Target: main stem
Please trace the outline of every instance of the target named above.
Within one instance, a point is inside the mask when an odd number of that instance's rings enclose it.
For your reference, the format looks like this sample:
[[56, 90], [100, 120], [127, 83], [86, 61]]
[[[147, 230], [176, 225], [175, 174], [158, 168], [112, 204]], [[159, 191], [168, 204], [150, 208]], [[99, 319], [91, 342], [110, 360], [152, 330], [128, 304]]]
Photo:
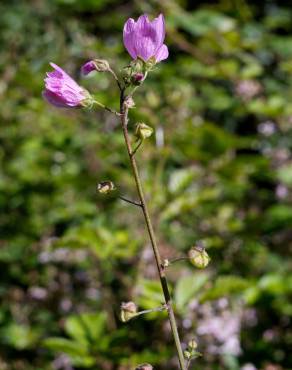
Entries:
[[184, 356], [182, 350], [177, 327], [170, 294], [166, 277], [155, 236], [146, 201], [144, 195], [143, 189], [139, 173], [131, 143], [129, 136], [127, 125], [128, 123], [128, 108], [124, 104], [125, 98], [123, 89], [121, 92], [120, 107], [121, 121], [125, 142], [130, 160], [141, 205], [148, 233], [150, 238], [151, 244], [154, 254], [158, 272], [168, 313], [171, 329], [176, 347], [181, 370], [186, 370]]

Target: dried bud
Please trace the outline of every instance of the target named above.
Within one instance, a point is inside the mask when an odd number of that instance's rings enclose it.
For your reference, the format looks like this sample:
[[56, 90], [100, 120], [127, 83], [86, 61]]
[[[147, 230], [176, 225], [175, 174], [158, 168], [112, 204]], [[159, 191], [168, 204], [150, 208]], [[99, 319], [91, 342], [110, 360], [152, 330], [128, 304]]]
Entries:
[[135, 103], [132, 97], [131, 96], [127, 96], [125, 99], [124, 104], [126, 108], [130, 109], [135, 107]]
[[110, 193], [110, 192], [115, 190], [115, 186], [113, 182], [109, 181], [106, 181], [98, 183], [97, 187], [97, 191], [102, 194], [106, 194]]
[[128, 302], [124, 302], [121, 304], [121, 308], [120, 317], [122, 322], [126, 322], [130, 320], [137, 315], [137, 307], [135, 303], [131, 301]]
[[190, 352], [186, 350], [184, 352], [184, 356], [186, 359], [190, 359], [192, 356]]
[[153, 129], [149, 126], [144, 123], [137, 123], [136, 127], [136, 131], [135, 134], [137, 138], [143, 140], [150, 137], [152, 135], [153, 131]]
[[163, 263], [162, 264], [163, 267], [165, 268], [169, 266], [170, 264], [169, 260], [168, 259], [164, 259]]
[[197, 346], [197, 342], [193, 339], [188, 342], [188, 347], [192, 350], [196, 349], [198, 345]]
[[144, 364], [138, 365], [135, 370], [153, 370], [153, 366], [151, 364], [145, 363]]
[[100, 72], [106, 72], [110, 70], [110, 66], [107, 60], [99, 59], [95, 59], [94, 61], [96, 68], [97, 71]]
[[188, 254], [190, 260], [192, 264], [196, 267], [201, 269], [206, 268], [210, 261], [210, 258], [204, 248], [195, 246], [191, 248]]

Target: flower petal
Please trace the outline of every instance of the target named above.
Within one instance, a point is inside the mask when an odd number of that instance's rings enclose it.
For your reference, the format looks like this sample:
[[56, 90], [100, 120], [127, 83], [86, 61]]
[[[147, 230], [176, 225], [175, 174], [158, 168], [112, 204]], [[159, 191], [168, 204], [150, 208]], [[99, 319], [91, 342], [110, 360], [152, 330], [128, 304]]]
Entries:
[[136, 24], [134, 20], [131, 18], [129, 19], [128, 19], [124, 26], [123, 33], [123, 37], [124, 45], [129, 53], [133, 59], [136, 59], [137, 58], [137, 54], [135, 50], [134, 44], [135, 28]]
[[161, 47], [164, 41], [165, 37], [165, 23], [164, 16], [161, 14], [151, 22], [152, 26], [155, 30], [156, 36], [156, 41], [157, 49]]
[[134, 46], [136, 52], [139, 57], [146, 61], [153, 56], [158, 46], [157, 43], [157, 37], [155, 29], [150, 22], [147, 15], [143, 15], [138, 18], [135, 29]]
[[168, 58], [169, 54], [168, 48], [164, 43], [157, 51], [155, 55], [156, 63], [157, 63]]
[[55, 93], [48, 90], [44, 90], [42, 93], [43, 98], [48, 102], [53, 105], [57, 107], [67, 107], [67, 106], [66, 102], [65, 104], [61, 97], [56, 94]]

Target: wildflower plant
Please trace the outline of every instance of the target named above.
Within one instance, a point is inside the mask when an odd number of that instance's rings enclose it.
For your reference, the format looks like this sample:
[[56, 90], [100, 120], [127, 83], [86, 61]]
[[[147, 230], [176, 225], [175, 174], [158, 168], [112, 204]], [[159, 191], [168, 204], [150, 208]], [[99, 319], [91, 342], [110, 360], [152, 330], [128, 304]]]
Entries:
[[[120, 121], [126, 149], [128, 154], [138, 195], [139, 201], [133, 201], [120, 195], [120, 199], [140, 208], [144, 217], [145, 225], [149, 236], [164, 297], [164, 301], [160, 307], [155, 307], [149, 310], [139, 311], [137, 305], [131, 301], [121, 303], [120, 317], [122, 322], [127, 322], [136, 317], [150, 312], [167, 311], [170, 325], [177, 353], [179, 368], [185, 370], [189, 367], [191, 360], [201, 355], [196, 350], [197, 344], [194, 340], [189, 343], [187, 349], [183, 351], [179, 336], [174, 310], [166, 274], [168, 267], [176, 261], [187, 259], [197, 268], [205, 268], [208, 264], [210, 259], [203, 246], [192, 247], [187, 256], [179, 257], [174, 260], [162, 259], [160, 253], [147, 203], [145, 196], [136, 158], [136, 154], [143, 145], [144, 140], [150, 137], [154, 129], [143, 122], [136, 123], [132, 125], [129, 120], [129, 110], [135, 107], [134, 94], [145, 80], [153, 68], [160, 62], [167, 59], [169, 55], [168, 48], [164, 43], [165, 35], [165, 17], [161, 14], [151, 22], [146, 14], [141, 16], [136, 21], [131, 18], [125, 23], [123, 31], [123, 39], [125, 47], [132, 58], [130, 64], [124, 68], [120, 74], [116, 73], [109, 64], [107, 60], [101, 59], [90, 60], [81, 67], [81, 74], [85, 76], [94, 71], [110, 73], [116, 81], [120, 96], [120, 109], [117, 111], [98, 102], [87, 90], [80, 86], [61, 68], [55, 64], [51, 63], [54, 71], [47, 73], [43, 97], [51, 104], [57, 107], [68, 108], [93, 108], [97, 106], [103, 108], [117, 116]], [[116, 190], [116, 186], [110, 181], [103, 181], [97, 185], [97, 191], [104, 195]], [[152, 369], [152, 364], [137, 365], [137, 369]]]

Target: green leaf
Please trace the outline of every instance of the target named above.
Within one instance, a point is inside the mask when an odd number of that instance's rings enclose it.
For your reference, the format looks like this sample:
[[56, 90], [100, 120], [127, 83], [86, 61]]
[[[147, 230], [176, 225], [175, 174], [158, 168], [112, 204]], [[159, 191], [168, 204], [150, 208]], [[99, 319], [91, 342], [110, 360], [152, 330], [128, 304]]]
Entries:
[[210, 275], [206, 272], [198, 272], [188, 276], [184, 276], [179, 279], [175, 287], [174, 298], [175, 296], [175, 303], [178, 309], [183, 310], [188, 303], [191, 299], [195, 298], [196, 293], [200, 293], [200, 291], [208, 280]]
[[63, 338], [55, 337], [53, 337], [46, 339], [43, 341], [43, 345], [47, 348], [57, 352], [64, 353], [70, 356], [80, 356], [80, 357], [89, 355], [88, 354], [88, 349], [86, 345], [76, 341]]
[[228, 296], [234, 294], [241, 294], [251, 285], [248, 281], [238, 276], [232, 275], [226, 276], [219, 276], [216, 280], [213, 286], [206, 291], [201, 297], [200, 299], [202, 302], [210, 300], [214, 300], [224, 296]]

